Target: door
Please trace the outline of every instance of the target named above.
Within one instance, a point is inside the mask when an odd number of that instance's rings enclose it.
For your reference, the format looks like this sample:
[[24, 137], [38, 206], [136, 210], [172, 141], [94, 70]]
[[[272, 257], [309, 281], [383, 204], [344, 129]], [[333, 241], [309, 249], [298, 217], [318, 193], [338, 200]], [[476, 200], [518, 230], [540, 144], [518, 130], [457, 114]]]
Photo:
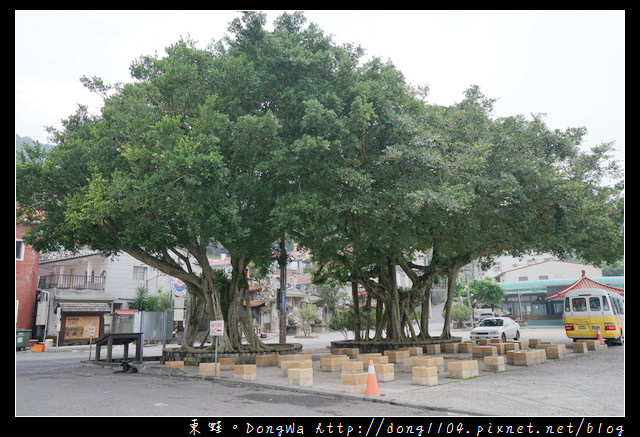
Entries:
[[600, 330], [601, 334], [604, 332], [604, 311], [601, 299], [601, 296], [590, 296], [589, 299], [589, 327], [591, 332], [594, 337], [598, 335], [598, 330]]

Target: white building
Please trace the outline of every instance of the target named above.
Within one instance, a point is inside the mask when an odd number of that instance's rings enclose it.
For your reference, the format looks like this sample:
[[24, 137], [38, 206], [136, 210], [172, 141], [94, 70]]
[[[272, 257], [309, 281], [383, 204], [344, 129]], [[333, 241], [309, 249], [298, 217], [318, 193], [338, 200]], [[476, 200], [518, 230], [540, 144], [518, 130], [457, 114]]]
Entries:
[[590, 264], [570, 261], [562, 261], [555, 259], [550, 259], [539, 262], [524, 265], [508, 270], [502, 271], [492, 276], [495, 281], [503, 283], [508, 282], [516, 282], [537, 280], [558, 279], [578, 278], [584, 275], [591, 277], [602, 277], [602, 269]]
[[[116, 256], [105, 256], [101, 253], [89, 253], [82, 255], [44, 259], [39, 266], [38, 296], [36, 320], [37, 335], [59, 335], [58, 344], [87, 342], [91, 332], [96, 338], [111, 331], [112, 315], [119, 310], [129, 309], [129, 305], [136, 297], [138, 287], [146, 287], [149, 296], [157, 295], [160, 291], [172, 292], [174, 297], [174, 308], [183, 309], [186, 290], [181, 282], [139, 261], [126, 253], [122, 253]], [[174, 319], [179, 320], [184, 313], [179, 311]]]

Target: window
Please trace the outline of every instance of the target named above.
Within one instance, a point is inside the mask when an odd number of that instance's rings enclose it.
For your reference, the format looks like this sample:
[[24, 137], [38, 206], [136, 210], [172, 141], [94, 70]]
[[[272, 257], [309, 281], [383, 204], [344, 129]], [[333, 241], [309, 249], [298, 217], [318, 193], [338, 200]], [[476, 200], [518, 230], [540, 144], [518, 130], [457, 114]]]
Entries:
[[600, 311], [601, 309], [600, 298], [598, 297], [592, 297], [589, 299], [590, 309], [592, 311]]
[[565, 298], [565, 312], [569, 312], [571, 311], [570, 306], [570, 300], [569, 298]]
[[24, 258], [24, 244], [22, 240], [16, 240], [16, 260], [22, 261]]
[[612, 300], [612, 305], [614, 309], [614, 314], [624, 314], [624, 308], [622, 299], [617, 298], [613, 297]]
[[609, 303], [609, 299], [605, 296], [603, 296], [603, 309], [604, 311], [608, 311], [610, 310]]
[[147, 267], [134, 266], [133, 269], [133, 279], [136, 280], [145, 280], [146, 278], [146, 273]]
[[586, 299], [584, 298], [573, 298], [572, 302], [573, 310], [577, 312], [586, 312], [587, 310]]

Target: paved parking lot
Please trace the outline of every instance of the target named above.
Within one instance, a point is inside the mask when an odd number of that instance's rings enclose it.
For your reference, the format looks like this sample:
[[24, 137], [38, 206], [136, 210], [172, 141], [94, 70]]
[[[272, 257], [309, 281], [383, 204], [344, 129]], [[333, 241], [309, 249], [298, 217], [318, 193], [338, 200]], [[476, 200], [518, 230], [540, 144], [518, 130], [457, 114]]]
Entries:
[[[346, 393], [342, 385], [339, 373], [320, 371], [319, 355], [329, 353], [330, 339], [342, 339], [335, 333], [327, 333], [314, 338], [288, 338], [289, 342], [303, 343], [303, 352], [312, 352], [315, 356], [312, 388], [291, 385], [278, 367], [258, 367], [256, 381], [237, 381], [232, 371], [223, 371], [219, 377], [207, 378], [223, 383], [257, 384], [292, 391], [326, 393], [338, 396], [365, 398], [377, 402], [398, 403], [441, 411], [446, 414], [508, 416], [624, 416], [624, 347], [612, 346], [583, 354], [573, 353], [571, 349], [572, 344], [561, 327], [551, 328], [522, 328], [522, 339], [537, 339], [565, 344], [568, 350], [562, 359], [547, 359], [544, 363], [527, 366], [506, 365], [504, 372], [487, 372], [480, 358], [478, 377], [463, 379], [451, 378], [446, 370], [438, 374], [438, 385], [426, 387], [413, 384], [411, 374], [403, 372], [398, 364], [395, 368], [395, 377], [393, 381], [378, 383], [380, 395], [374, 396]], [[176, 372], [172, 374], [204, 379], [195, 366], [185, 366], [184, 373]], [[147, 364], [143, 370], [151, 373], [164, 371], [159, 364]], [[457, 331], [453, 334], [468, 341], [468, 331]], [[446, 358], [454, 358], [448, 354], [440, 354]], [[460, 355], [455, 358], [473, 358]]]

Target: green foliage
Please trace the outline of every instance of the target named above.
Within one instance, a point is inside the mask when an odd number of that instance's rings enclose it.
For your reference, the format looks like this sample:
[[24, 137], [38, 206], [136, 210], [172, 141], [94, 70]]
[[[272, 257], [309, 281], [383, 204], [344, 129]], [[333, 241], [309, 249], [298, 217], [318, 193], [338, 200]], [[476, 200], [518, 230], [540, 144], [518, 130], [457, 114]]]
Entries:
[[330, 330], [342, 332], [345, 337], [345, 339], [348, 338], [348, 332], [353, 332], [355, 328], [355, 317], [352, 309], [347, 309], [349, 310], [344, 310], [335, 312], [332, 317], [328, 326]]
[[[306, 25], [302, 13], [283, 14], [269, 31], [262, 13], [247, 11], [229, 25], [230, 34], [204, 51], [191, 40], [181, 40], [167, 48], [164, 56], [140, 56], [130, 67], [133, 83], [109, 86], [96, 77], [82, 82], [105, 99], [100, 115], [90, 114], [83, 105], [63, 123], [62, 131], [50, 131], [56, 144], [50, 152], [26, 145], [16, 164], [16, 198], [20, 213], [41, 220], [24, 239], [38, 250], [73, 249], [84, 245], [110, 253], [125, 252], [185, 282], [194, 300], [206, 300], [209, 317], [223, 316], [234, 328], [239, 317], [237, 299], [245, 266], [265, 267], [273, 261], [273, 243], [286, 233], [312, 252], [319, 267], [318, 278], [359, 283], [376, 301], [386, 317], [379, 321], [380, 332], [399, 342], [405, 337], [407, 316], [429, 300], [430, 286], [439, 278], [478, 258], [537, 251], [575, 255], [590, 262], [615, 261], [623, 255], [623, 189], [602, 183], [606, 180], [619, 181], [618, 169], [607, 157], [612, 145], [599, 145], [586, 154], [581, 148], [585, 129], [551, 130], [538, 115], [529, 119], [519, 115], [495, 119], [492, 115], [493, 100], [484, 96], [476, 85], [469, 88], [460, 102], [445, 107], [427, 104], [421, 91], [409, 85], [392, 63], [375, 58], [361, 63], [362, 49], [337, 45], [315, 25]], [[214, 244], [227, 249], [235, 271], [228, 283], [217, 276], [208, 265], [207, 247]], [[410, 277], [410, 290], [398, 290], [394, 274], [399, 267]], [[415, 254], [430, 251], [430, 263], [414, 263]], [[422, 337], [427, 337], [427, 318], [422, 314]], [[204, 309], [190, 319], [196, 328]], [[231, 335], [232, 347], [240, 347], [240, 339]]]
[[171, 295], [170, 291], [165, 291], [159, 290], [158, 295], [149, 295], [147, 287], [143, 286], [140, 286], [135, 289], [136, 297], [130, 304], [131, 309], [137, 309], [141, 311], [157, 311], [161, 312], [168, 311], [171, 307]]
[[301, 319], [305, 336], [309, 336], [311, 333], [311, 325], [318, 317], [318, 309], [315, 305], [309, 304], [304, 304], [301, 308], [297, 309], [295, 313]]
[[481, 280], [472, 280], [469, 284], [469, 290], [473, 297], [476, 303], [481, 302], [490, 307], [493, 308], [501, 304], [504, 298], [504, 288], [494, 281], [490, 279], [485, 279]]
[[468, 306], [460, 303], [456, 303], [451, 306], [450, 315], [451, 321], [455, 322], [458, 327], [462, 327], [464, 322], [471, 320], [471, 311]]
[[333, 313], [336, 308], [338, 308], [338, 305], [348, 300], [349, 296], [340, 287], [335, 281], [330, 281], [326, 283], [317, 286], [317, 290], [318, 296], [325, 305], [329, 312]]

